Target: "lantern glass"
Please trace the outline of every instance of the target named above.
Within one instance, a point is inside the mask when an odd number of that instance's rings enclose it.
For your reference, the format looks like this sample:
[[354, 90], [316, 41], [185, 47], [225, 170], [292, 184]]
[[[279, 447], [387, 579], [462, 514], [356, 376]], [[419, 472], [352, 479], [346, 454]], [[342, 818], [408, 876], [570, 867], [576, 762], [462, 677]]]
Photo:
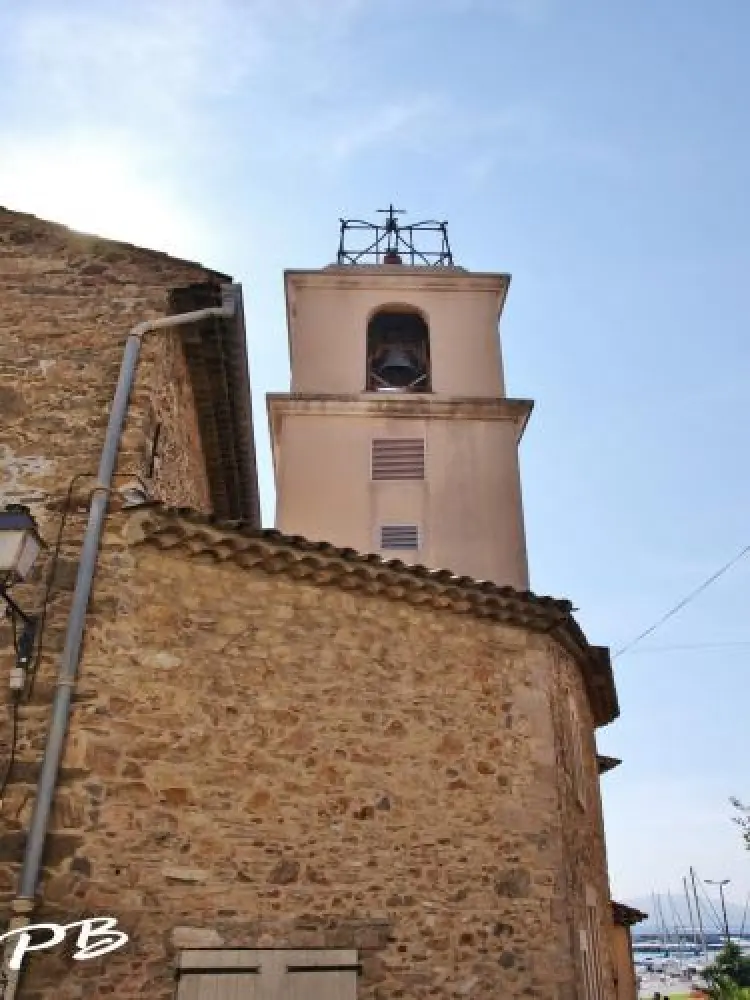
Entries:
[[25, 579], [33, 566], [41, 547], [34, 522], [30, 515], [12, 511], [0, 511], [0, 575], [16, 582]]
[[40, 550], [40, 544], [34, 533], [28, 531], [23, 540], [16, 569], [16, 573], [20, 579], [25, 579], [35, 563]]

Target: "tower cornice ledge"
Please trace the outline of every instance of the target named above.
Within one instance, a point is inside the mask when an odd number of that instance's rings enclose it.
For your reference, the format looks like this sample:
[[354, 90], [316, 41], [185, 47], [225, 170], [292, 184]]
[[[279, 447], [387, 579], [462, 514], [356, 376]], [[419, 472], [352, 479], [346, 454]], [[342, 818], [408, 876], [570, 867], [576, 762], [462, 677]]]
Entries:
[[267, 408], [272, 428], [284, 415], [345, 415], [395, 418], [424, 419], [504, 420], [514, 422], [520, 440], [534, 405], [532, 400], [490, 397], [441, 397], [412, 393], [368, 393], [344, 394], [289, 393], [268, 393]]
[[283, 273], [288, 305], [295, 289], [314, 288], [333, 290], [376, 289], [380, 291], [390, 289], [400, 292], [417, 291], [464, 291], [493, 292], [497, 295], [501, 312], [507, 295], [511, 280], [511, 274], [488, 272], [471, 272], [457, 268], [362, 266], [332, 266], [321, 270], [287, 270]]
[[344, 266], [331, 265], [323, 269], [288, 269], [284, 271], [285, 282], [301, 287], [382, 287], [385, 278], [402, 288], [411, 286], [421, 288], [427, 286], [438, 288], [475, 288], [485, 290], [495, 290], [508, 289], [512, 276], [504, 272], [475, 272], [456, 267], [446, 268], [368, 265]]

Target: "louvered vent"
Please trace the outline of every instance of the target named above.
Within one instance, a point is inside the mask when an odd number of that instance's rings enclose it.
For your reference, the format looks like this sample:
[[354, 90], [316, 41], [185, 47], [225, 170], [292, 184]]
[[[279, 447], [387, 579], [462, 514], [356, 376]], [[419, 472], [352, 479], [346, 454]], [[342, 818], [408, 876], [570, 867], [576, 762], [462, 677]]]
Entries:
[[405, 480], [424, 479], [425, 461], [425, 439], [399, 438], [387, 438], [385, 439], [374, 439], [372, 445], [372, 480]]
[[417, 525], [399, 525], [392, 524], [380, 526], [380, 550], [415, 550], [419, 548], [419, 531]]

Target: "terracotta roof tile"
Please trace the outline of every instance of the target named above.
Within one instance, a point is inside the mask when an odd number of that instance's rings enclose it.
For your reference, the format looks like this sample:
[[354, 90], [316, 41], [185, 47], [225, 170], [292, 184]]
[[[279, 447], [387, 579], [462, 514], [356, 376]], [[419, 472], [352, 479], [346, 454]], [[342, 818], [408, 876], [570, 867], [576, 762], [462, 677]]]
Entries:
[[308, 579], [319, 585], [334, 585], [346, 590], [356, 590], [490, 620], [548, 635], [565, 648], [581, 667], [596, 725], [612, 722], [619, 713], [608, 649], [591, 646], [573, 616], [570, 602], [452, 574], [449, 570], [407, 565], [399, 560], [385, 560], [376, 554], [365, 553], [271, 530], [257, 528], [237, 519], [223, 520], [184, 509], [166, 508], [157, 504], [148, 504], [129, 512], [128, 536], [132, 544], [146, 544], [162, 549], [181, 549], [193, 557], [235, 562], [242, 567], [258, 567], [269, 573], [288, 573], [291, 577]]
[[597, 754], [596, 758], [599, 774], [603, 774], [619, 766], [622, 762], [620, 759], [605, 755]]
[[614, 923], [621, 926], [630, 926], [648, 919], [648, 915], [634, 908], [622, 903], [611, 901], [612, 914]]

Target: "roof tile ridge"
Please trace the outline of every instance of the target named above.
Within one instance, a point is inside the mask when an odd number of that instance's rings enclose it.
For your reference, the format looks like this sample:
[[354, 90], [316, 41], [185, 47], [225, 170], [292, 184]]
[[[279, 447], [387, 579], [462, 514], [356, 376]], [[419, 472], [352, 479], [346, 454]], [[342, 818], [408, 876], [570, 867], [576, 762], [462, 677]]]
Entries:
[[313, 552], [334, 562], [362, 568], [369, 567], [404, 576], [415, 585], [459, 592], [481, 603], [506, 600], [558, 612], [560, 621], [573, 621], [571, 613], [574, 607], [570, 601], [498, 584], [487, 580], [478, 580], [464, 575], [460, 576], [447, 569], [432, 569], [421, 564], [407, 564], [398, 559], [387, 560], [376, 554], [336, 546], [329, 542], [312, 540], [300, 535], [289, 535], [272, 528], [255, 528], [240, 520], [215, 518], [212, 514], [185, 507], [177, 507], [159, 503], [146, 504], [149, 514], [143, 522], [144, 535], [139, 541], [167, 533], [168, 527], [179, 522], [194, 533], [199, 530], [217, 539], [221, 536], [231, 536], [254, 540], [259, 544], [289, 551]]

